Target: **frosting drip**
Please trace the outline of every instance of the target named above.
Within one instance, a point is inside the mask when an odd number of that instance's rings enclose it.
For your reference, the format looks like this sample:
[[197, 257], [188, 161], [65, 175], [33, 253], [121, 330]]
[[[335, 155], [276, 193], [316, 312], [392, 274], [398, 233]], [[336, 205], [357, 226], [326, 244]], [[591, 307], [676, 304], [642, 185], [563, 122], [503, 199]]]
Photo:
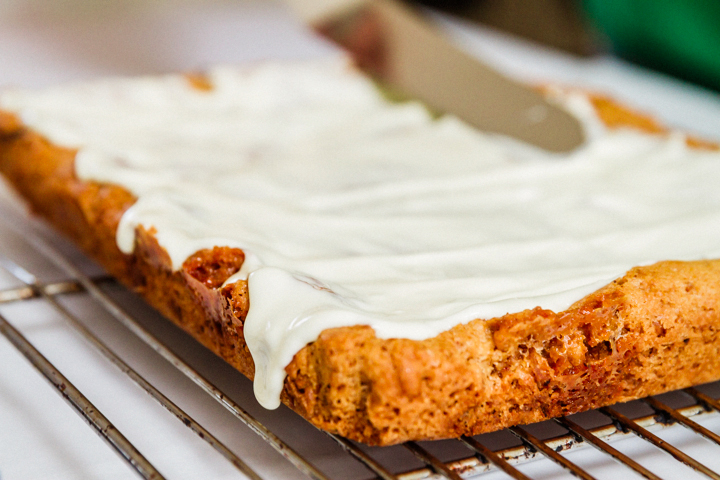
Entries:
[[566, 155], [548, 154], [505, 138], [479, 133], [451, 116], [434, 120], [420, 104], [387, 104], [373, 85], [342, 61], [266, 64], [237, 69], [219, 68], [208, 73], [213, 91], [196, 90], [181, 76], [109, 80], [32, 92], [7, 91], [0, 95], [0, 108], [18, 112], [25, 123], [59, 145], [79, 148], [75, 166], [79, 178], [120, 184], [139, 198], [123, 217], [116, 237], [121, 250], [131, 253], [137, 225], [152, 226], [177, 269], [192, 252], [217, 245], [242, 248], [247, 254], [242, 270], [228, 281], [247, 277], [251, 304], [244, 333], [256, 366], [255, 393], [264, 407], [277, 408], [287, 365], [296, 353], [326, 328], [363, 324], [372, 326], [379, 337], [428, 338], [473, 319], [489, 318], [538, 306], [559, 311], [625, 273], [630, 267], [668, 259], [689, 260], [720, 257], [720, 154], [687, 148], [683, 135], [651, 136], [627, 129], [603, 130], [584, 95], [562, 93], [559, 100], [583, 119], [591, 138], [581, 149]]

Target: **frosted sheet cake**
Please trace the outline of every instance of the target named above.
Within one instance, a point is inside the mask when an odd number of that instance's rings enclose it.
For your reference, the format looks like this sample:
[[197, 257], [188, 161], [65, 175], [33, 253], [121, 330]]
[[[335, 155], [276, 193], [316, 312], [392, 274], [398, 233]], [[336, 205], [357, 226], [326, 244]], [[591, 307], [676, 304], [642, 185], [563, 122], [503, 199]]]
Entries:
[[30, 205], [152, 305], [254, 381], [256, 397], [267, 409], [285, 403], [317, 426], [374, 445], [475, 434], [720, 379], [717, 331], [720, 307], [720, 208], [720, 155], [716, 146], [693, 140], [604, 99], [578, 92], [548, 89], [547, 95], [582, 119], [589, 140], [578, 151], [563, 155], [547, 153], [509, 139], [476, 131], [451, 116], [435, 118], [417, 103], [388, 103], [373, 84], [343, 60], [275, 63], [212, 70], [206, 75], [112, 79], [35, 91], [5, 90], [0, 97], [0, 169]]

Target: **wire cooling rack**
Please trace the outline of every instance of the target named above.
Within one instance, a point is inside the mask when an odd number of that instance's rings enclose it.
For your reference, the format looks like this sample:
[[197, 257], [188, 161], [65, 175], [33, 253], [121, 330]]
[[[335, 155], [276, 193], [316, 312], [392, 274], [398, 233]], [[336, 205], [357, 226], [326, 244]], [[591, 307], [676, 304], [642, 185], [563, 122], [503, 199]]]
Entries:
[[[555, 419], [555, 430], [533, 426], [515, 427], [499, 433], [442, 442], [439, 454], [434, 442], [407, 442], [399, 448], [412, 454], [420, 463], [411, 468], [398, 468], [396, 461], [389, 467], [384, 449], [370, 449], [338, 436], [327, 434], [342, 449], [345, 462], [358, 462], [366, 468], [366, 479], [377, 478], [387, 480], [462, 479], [500, 470], [513, 479], [531, 478], [524, 466], [534, 460], [552, 462], [571, 475], [585, 479], [596, 478], [591, 465], [582, 468], [566, 454], [590, 446], [601, 452], [605, 460], [616, 460], [630, 477], [636, 474], [647, 479], [678, 478], [663, 476], [669, 471], [664, 464], [648, 462], [622, 452], [614, 441], [631, 437], [665, 453], [663, 461], [686, 465], [701, 477], [720, 479], [720, 474], [707, 465], [709, 460], [717, 461], [703, 452], [699, 458], [686, 448], [680, 449], [661, 438], [661, 431], [667, 427], [684, 428], [714, 444], [720, 444], [720, 436], [700, 423], [720, 412], [720, 402], [708, 392], [720, 390], [718, 384], [700, 388], [689, 388], [669, 396], [649, 397], [635, 403], [634, 409], [627, 406], [607, 407], [585, 414]], [[63, 304], [63, 298], [81, 295], [88, 297], [128, 331], [190, 380], [195, 386], [217, 402], [233, 416], [239, 429], [245, 428], [257, 434], [257, 441], [267, 443], [295, 468], [295, 477], [322, 480], [341, 477], [327, 475], [294, 446], [282, 439], [282, 434], [267, 427], [240, 404], [148, 330], [136, 315], [131, 313], [108, 292], [120, 288], [111, 278], [101, 275], [89, 275], [72, 263], [33, 223], [4, 205], [0, 210], [0, 230], [10, 232], [27, 243], [32, 254], [23, 253], [20, 257], [0, 245], [0, 269], [16, 281], [17, 286], [0, 290], [0, 306], [39, 301], [52, 308], [79, 336], [173, 416], [235, 467], [239, 478], [261, 479], [276, 477], [250, 466], [249, 459], [231, 448], [131, 366], [126, 358], [114, 350], [87, 326], [92, 319], [84, 318]], [[0, 316], [0, 332], [34, 367], [107, 444], [128, 464], [129, 469], [145, 479], [161, 479], [165, 478], [147, 457], [57, 368], [15, 326], [16, 321], [2, 312]], [[53, 264], [61, 274], [59, 278], [46, 278], [33, 272], [34, 255]], [[455, 449], [450, 459], [443, 459], [449, 446]], [[515, 436], [515, 444], [497, 438]], [[304, 428], [315, 430], [307, 423]]]

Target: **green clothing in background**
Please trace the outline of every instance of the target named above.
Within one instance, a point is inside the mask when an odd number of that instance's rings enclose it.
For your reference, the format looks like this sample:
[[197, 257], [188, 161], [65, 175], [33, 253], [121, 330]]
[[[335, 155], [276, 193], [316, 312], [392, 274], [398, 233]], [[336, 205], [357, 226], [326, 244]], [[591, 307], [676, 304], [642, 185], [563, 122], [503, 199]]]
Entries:
[[620, 56], [637, 63], [720, 90], [720, 0], [583, 0], [584, 8], [592, 22], [610, 41], [615, 52]]

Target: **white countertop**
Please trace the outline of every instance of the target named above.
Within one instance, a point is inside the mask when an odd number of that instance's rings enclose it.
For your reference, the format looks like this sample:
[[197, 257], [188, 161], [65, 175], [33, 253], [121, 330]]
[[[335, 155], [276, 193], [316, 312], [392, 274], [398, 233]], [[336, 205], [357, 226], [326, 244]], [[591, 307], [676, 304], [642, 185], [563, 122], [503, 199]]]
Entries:
[[[335, 54], [333, 48], [304, 30], [281, 4], [257, 1], [159, 1], [151, 5], [128, 1], [103, 6], [103, 2], [55, 2], [49, 6], [40, 1], [6, 3], [0, 7], [0, 87], [11, 85], [35, 87], [115, 75], [130, 75], [197, 70], [216, 63], [239, 63], [264, 59], [305, 58]], [[229, 464], [79, 339], [50, 307], [38, 300], [0, 306], [0, 310], [105, 413], [168, 478], [189, 479], [205, 478], [222, 479], [243, 478]], [[0, 337], [0, 479], [109, 479], [137, 477], [80, 419], [6, 340]], [[578, 59], [491, 31], [437, 17], [459, 43], [510, 74], [532, 82], [554, 81], [605, 92], [674, 126], [720, 141], [720, 95], [607, 57]], [[239, 422], [115, 322], [85, 295], [68, 295], [63, 301], [139, 370], [267, 478], [300, 478], [301, 474]], [[111, 291], [142, 321], [262, 421], [333, 478], [372, 478], [370, 473], [349, 458], [329, 439], [284, 407], [274, 412], [265, 411], [255, 403], [250, 382], [165, 322], [127, 292], [116, 288]], [[65, 277], [9, 228], [8, 217], [0, 213], [0, 251], [47, 281]], [[616, 445], [624, 451], [638, 456], [647, 466], [670, 478], [701, 478], [678, 464], [655, 452], [641, 441], [630, 440]], [[675, 427], [663, 433], [663, 437], [683, 446], [708, 465], [720, 470], [720, 459], [715, 448]], [[626, 471], [594, 451], [583, 450], [568, 457], [602, 478], [624, 477]], [[421, 466], [401, 446], [388, 449], [370, 449], [375, 456], [402, 470]], [[37, 228], [89, 271], [98, 272], [87, 260], [45, 229], [23, 219], [23, 227]], [[537, 478], [565, 478], [560, 470], [548, 462], [536, 462], [523, 470]], [[447, 441], [427, 446], [440, 455], [458, 456]], [[0, 290], [19, 284], [0, 269]], [[12, 211], [20, 211], [17, 203], [3, 187], [0, 194]], [[703, 421], [709, 428], [720, 431], [720, 415]], [[503, 435], [484, 437], [488, 441], [505, 442]], [[483, 478], [505, 478], [496, 472]]]

